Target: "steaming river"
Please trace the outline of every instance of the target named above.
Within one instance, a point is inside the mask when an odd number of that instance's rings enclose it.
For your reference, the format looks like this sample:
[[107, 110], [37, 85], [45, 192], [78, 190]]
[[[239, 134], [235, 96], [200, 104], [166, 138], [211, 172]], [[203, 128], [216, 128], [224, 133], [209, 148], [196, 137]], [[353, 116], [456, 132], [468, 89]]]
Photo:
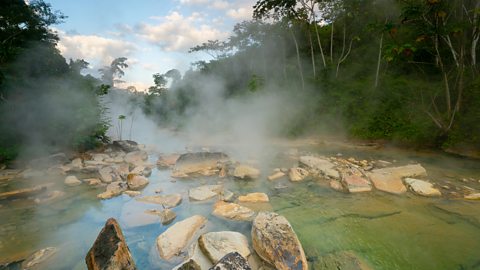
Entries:
[[[316, 263], [319, 257], [332, 252], [346, 250], [353, 251], [376, 269], [480, 269], [480, 202], [449, 198], [424, 198], [409, 193], [398, 196], [375, 191], [362, 194], [346, 194], [333, 191], [325, 181], [310, 181], [299, 183], [290, 183], [287, 179], [271, 183], [265, 179], [273, 168], [294, 166], [293, 161], [277, 157], [274, 153], [287, 150], [292, 146], [287, 143], [274, 148], [268, 161], [262, 163], [263, 178], [253, 181], [224, 180], [225, 186], [236, 193], [260, 191], [269, 194], [271, 204], [259, 208], [272, 209], [288, 218], [301, 241], [312, 269], [320, 269]], [[67, 197], [49, 204], [37, 205], [30, 201], [0, 201], [0, 264], [26, 257], [36, 250], [50, 246], [58, 248], [58, 253], [41, 269], [86, 269], [84, 258], [107, 218], [114, 217], [119, 221], [133, 256], [139, 269], [170, 269], [180, 261], [166, 263], [159, 258], [155, 245], [155, 238], [169, 226], [163, 226], [158, 222], [140, 227], [146, 221], [143, 214], [144, 210], [158, 208], [158, 205], [141, 203], [126, 195], [102, 201], [95, 196], [103, 190], [83, 185], [76, 187], [65, 188], [62, 179], [47, 178], [43, 182], [56, 182], [57, 188], [65, 190]], [[387, 160], [402, 164], [412, 161], [420, 162], [427, 170], [430, 179], [444, 183], [449, 181], [459, 187], [466, 186], [480, 191], [480, 167], [478, 162], [438, 154], [388, 150], [357, 150], [350, 148], [303, 145], [294, 145], [301, 151], [308, 151], [329, 156], [342, 153], [344, 157], [354, 157], [358, 159]], [[173, 209], [177, 214], [176, 222], [194, 214], [203, 214], [209, 221], [206, 231], [230, 230], [242, 232], [250, 238], [251, 223], [221, 220], [211, 214], [213, 201], [205, 203], [191, 203], [188, 199], [188, 189], [203, 184], [217, 183], [218, 179], [209, 178], [171, 181], [170, 171], [153, 169], [149, 185], [143, 190], [142, 195], [155, 195], [155, 190], [162, 189], [164, 194], [179, 192], [183, 195], [183, 202]], [[26, 180], [15, 180], [8, 185], [0, 183], [0, 192], [30, 185]], [[275, 190], [274, 186], [280, 183], [287, 185], [286, 189]], [[149, 161], [155, 163], [157, 156], [152, 154]], [[473, 178], [465, 183], [461, 182], [463, 178]], [[20, 269], [14, 266], [4, 269]]]

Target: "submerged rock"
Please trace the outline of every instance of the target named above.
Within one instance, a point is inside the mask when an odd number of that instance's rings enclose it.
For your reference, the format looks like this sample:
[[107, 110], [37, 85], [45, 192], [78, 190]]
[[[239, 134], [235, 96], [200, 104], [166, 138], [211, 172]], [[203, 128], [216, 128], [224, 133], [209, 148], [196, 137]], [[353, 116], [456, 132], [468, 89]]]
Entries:
[[207, 200], [213, 198], [222, 193], [223, 187], [222, 185], [206, 185], [190, 189], [189, 192], [189, 196], [190, 200], [198, 201], [202, 201]]
[[52, 257], [57, 251], [57, 248], [53, 247], [48, 247], [37, 251], [28, 257], [22, 264], [22, 269], [31, 269], [35, 268], [35, 269], [41, 264]]
[[146, 196], [139, 198], [135, 199], [138, 201], [159, 204], [166, 208], [172, 208], [178, 205], [182, 202], [182, 198], [180, 194], [171, 194], [169, 195], [162, 195]]
[[206, 270], [210, 269], [213, 265], [210, 260], [209, 260], [201, 250], [198, 244], [198, 242], [194, 242], [188, 249], [188, 255], [187, 260], [178, 266], [173, 269], [174, 270]]
[[138, 143], [134, 141], [128, 140], [116, 140], [118, 141], [113, 141], [113, 146], [118, 148], [123, 151], [128, 153], [129, 152], [137, 151], [139, 150]]
[[0, 200], [9, 199], [27, 198], [28, 197], [39, 194], [46, 191], [47, 189], [47, 185], [40, 185], [32, 188], [27, 188], [15, 190], [7, 192], [0, 193]]
[[127, 245], [121, 229], [119, 225], [115, 219], [111, 218], [107, 220], [107, 221], [104, 227], [99, 234], [92, 247], [88, 252], [85, 259], [87, 266], [89, 270], [101, 270], [99, 269], [112, 270], [116, 269], [131, 270], [136, 269], [136, 267], [129, 249]]
[[207, 219], [204, 217], [199, 215], [195, 215], [174, 224], [170, 227], [164, 232], [158, 236], [156, 242], [160, 257], [164, 259], [169, 260], [183, 250], [188, 243], [192, 238], [197, 231], [206, 223]]
[[113, 197], [118, 196], [124, 191], [126, 190], [126, 185], [123, 183], [119, 181], [115, 182], [113, 182], [107, 185], [106, 190], [106, 191], [102, 193], [97, 195], [97, 198], [104, 199], [109, 199]]
[[224, 189], [221, 193], [219, 199], [226, 202], [233, 202], [234, 200], [235, 193], [234, 195], [234, 193], [228, 190]]
[[130, 190], [139, 190], [143, 188], [148, 185], [149, 182], [148, 179], [143, 176], [134, 174], [129, 174], [127, 177], [127, 185]]
[[268, 180], [273, 181], [281, 178], [285, 176], [285, 173], [281, 172], [282, 171], [278, 171], [273, 174], [267, 177]]
[[370, 267], [362, 260], [352, 252], [348, 251], [340, 251], [342, 252], [337, 252], [323, 256], [319, 260], [319, 261], [314, 264], [314, 269], [331, 270], [345, 269], [346, 270], [371, 270], [372, 268]]
[[54, 190], [50, 192], [45, 196], [40, 198], [36, 198], [34, 201], [38, 204], [46, 203], [54, 201], [64, 196], [65, 194], [65, 192], [57, 190]]
[[291, 168], [288, 173], [290, 181], [295, 182], [301, 181], [305, 179], [309, 174], [309, 172], [308, 171], [304, 169], [299, 167], [294, 167], [296, 168]]
[[347, 189], [350, 193], [367, 192], [371, 191], [372, 187], [370, 182], [366, 177], [359, 173], [360, 174], [349, 174], [342, 176], [342, 180], [345, 185]]
[[295, 270], [308, 269], [307, 261], [302, 246], [288, 220], [282, 216], [272, 212], [260, 212], [254, 220], [251, 234], [253, 247], [256, 252], [262, 259], [275, 266], [276, 269], [281, 270]]
[[311, 156], [301, 156], [299, 162], [305, 166], [310, 170], [314, 172], [325, 176], [331, 178], [335, 179], [339, 179], [340, 178], [340, 174], [339, 173], [335, 168], [335, 164], [334, 164], [330, 161], [324, 158], [322, 158]]
[[257, 169], [248, 165], [237, 165], [234, 170], [233, 175], [235, 178], [246, 179], [257, 179], [260, 175], [260, 170]]
[[172, 154], [168, 155], [163, 155], [159, 156], [159, 157], [156, 164], [161, 168], [166, 168], [173, 167], [180, 156], [179, 154]]
[[176, 217], [176, 213], [170, 209], [166, 209], [160, 210], [152, 209], [154, 210], [149, 210], [145, 211], [146, 213], [156, 215], [160, 217], [160, 221], [162, 224], [163, 225], [167, 225], [171, 223]]
[[337, 191], [344, 191], [342, 184], [341, 185], [340, 181], [336, 180], [332, 180], [329, 182], [329, 186], [333, 189]]
[[407, 188], [403, 185], [402, 178], [409, 177], [426, 176], [426, 170], [419, 164], [414, 165], [409, 165], [405, 166], [388, 168], [378, 169], [372, 170], [368, 175], [376, 189], [390, 193], [397, 194], [405, 193]]
[[433, 184], [422, 180], [410, 178], [407, 178], [404, 180], [408, 187], [415, 193], [419, 195], [432, 197], [430, 196], [441, 196], [441, 192], [437, 189], [433, 187]]
[[198, 241], [199, 246], [204, 253], [210, 260], [212, 263], [216, 263], [229, 253], [233, 252], [237, 252], [241, 254], [246, 259], [251, 253], [248, 245], [248, 241], [246, 237], [242, 234], [237, 232], [229, 231], [222, 231], [220, 232], [211, 232], [201, 235]]
[[213, 215], [229, 219], [241, 221], [247, 221], [252, 220], [252, 219], [255, 214], [255, 212], [249, 208], [233, 203], [229, 203], [221, 201], [216, 202], [214, 205]]
[[255, 193], [251, 193], [241, 196], [238, 197], [238, 201], [240, 202], [249, 203], [268, 202], [269, 202], [268, 194], [257, 192]]
[[72, 175], [68, 176], [67, 176], [64, 181], [65, 185], [72, 187], [75, 186], [81, 185], [83, 183], [75, 176], [70, 176]]
[[474, 193], [466, 195], [463, 197], [468, 200], [480, 200], [480, 193]]
[[141, 195], [141, 192], [139, 191], [127, 190], [122, 192], [124, 193], [122, 194], [125, 194], [131, 197], [135, 197]]
[[212, 270], [251, 270], [251, 268], [246, 259], [243, 257], [237, 252], [233, 252], [226, 255], [211, 268], [209, 269]]

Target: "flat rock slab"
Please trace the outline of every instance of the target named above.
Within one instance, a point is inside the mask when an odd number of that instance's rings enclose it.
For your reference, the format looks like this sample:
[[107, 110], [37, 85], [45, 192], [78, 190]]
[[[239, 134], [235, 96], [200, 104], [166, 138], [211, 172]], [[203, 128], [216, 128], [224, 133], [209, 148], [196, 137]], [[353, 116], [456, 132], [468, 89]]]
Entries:
[[407, 190], [402, 181], [402, 178], [409, 177], [426, 176], [426, 171], [419, 163], [414, 165], [410, 165], [398, 167], [387, 168], [372, 170], [368, 175], [376, 189], [386, 192], [394, 194], [401, 194], [406, 192]]
[[41, 186], [36, 186], [32, 188], [27, 188], [15, 190], [7, 192], [0, 193], [0, 200], [9, 199], [27, 198], [28, 197], [39, 194], [46, 191], [48, 186], [44, 185], [39, 185]]
[[4, 170], [0, 170], [0, 181], [7, 180], [9, 180], [17, 177], [21, 175], [21, 171], [19, 170], [10, 169], [6, 169]]
[[281, 178], [285, 176], [285, 173], [280, 171], [279, 172], [275, 172], [275, 173], [267, 177], [267, 178], [269, 181], [273, 181]]
[[57, 250], [57, 248], [53, 247], [48, 247], [37, 251], [28, 257], [22, 264], [22, 269], [37, 269], [38, 266], [52, 257], [56, 254]]
[[254, 193], [251, 193], [241, 196], [238, 197], [238, 201], [242, 203], [248, 203], [269, 202], [269, 198], [267, 194], [258, 192]]
[[248, 165], [237, 165], [234, 170], [233, 175], [235, 178], [244, 179], [257, 179], [260, 175], [260, 170], [258, 170], [258, 169]]
[[137, 269], [136, 267], [129, 249], [127, 245], [121, 229], [118, 223], [115, 219], [111, 218], [107, 220], [107, 221], [104, 227], [99, 234], [91, 249], [88, 252], [85, 259], [87, 266], [89, 270], [106, 269], [117, 269], [132, 270]]
[[249, 258], [248, 257], [251, 253], [249, 248], [248, 243], [247, 237], [240, 233], [231, 231], [223, 231], [219, 232], [211, 232], [201, 235], [198, 241], [199, 246], [205, 255], [209, 258], [212, 263], [216, 263], [222, 259], [226, 254], [233, 252], [237, 252], [245, 258]]
[[307, 167], [311, 170], [318, 172], [327, 177], [337, 179], [341, 178], [339, 173], [335, 168], [335, 164], [328, 160], [327, 159], [313, 156], [304, 156], [300, 157], [299, 162]]
[[302, 168], [299, 167], [289, 168], [288, 174], [290, 181], [295, 182], [303, 181], [305, 178], [309, 176], [309, 172], [306, 170]]
[[253, 222], [251, 234], [253, 247], [257, 254], [264, 260], [274, 266], [279, 270], [308, 270], [308, 264], [302, 246], [288, 220], [282, 216], [272, 212], [260, 212], [256, 217]]
[[138, 201], [159, 204], [166, 208], [172, 208], [178, 205], [182, 202], [182, 196], [179, 194], [171, 194], [169, 195], [162, 195], [146, 196], [139, 198], [135, 199]]
[[228, 160], [228, 156], [223, 153], [219, 152], [199, 152], [195, 153], [189, 153], [180, 155], [176, 162], [172, 172], [172, 177], [187, 177], [190, 175], [195, 176], [196, 174], [205, 175], [210, 175], [218, 171], [217, 164]]
[[201, 201], [208, 200], [215, 197], [221, 193], [223, 189], [223, 185], [206, 185], [194, 188], [193, 188], [189, 190], [189, 196], [190, 200], [197, 201]]
[[237, 252], [233, 252], [226, 255], [216, 264], [211, 268], [208, 270], [250, 270], [252, 269], [245, 258]]
[[75, 176], [67, 176], [64, 181], [65, 185], [66, 185], [71, 187], [80, 185], [83, 183]]
[[365, 177], [361, 175], [355, 174], [351, 174], [353, 175], [345, 175], [342, 180], [344, 183], [347, 189], [350, 193], [367, 192], [371, 191], [372, 187], [370, 181]]
[[164, 232], [158, 236], [156, 241], [158, 250], [160, 255], [163, 259], [169, 260], [175, 256], [181, 251], [185, 248], [188, 243], [193, 237], [196, 232], [206, 223], [207, 220], [204, 216], [196, 215], [175, 223]]
[[172, 154], [168, 155], [160, 155], [156, 163], [158, 167], [164, 168], [173, 167], [180, 156], [180, 154]]
[[203, 270], [210, 269], [213, 265], [210, 260], [206, 257], [199, 247], [198, 242], [194, 242], [188, 249], [188, 257], [184, 262], [172, 269], [173, 270]]
[[410, 178], [407, 178], [404, 180], [408, 187], [415, 193], [422, 196], [432, 197], [433, 196], [441, 196], [441, 191], [435, 188], [434, 188], [432, 183], [422, 180]]
[[252, 219], [255, 214], [255, 212], [249, 208], [233, 203], [229, 203], [222, 201], [218, 201], [214, 206], [213, 215], [229, 219], [241, 221], [248, 221], [252, 220]]
[[160, 219], [160, 221], [162, 224], [163, 225], [167, 225], [171, 223], [176, 217], [176, 213], [170, 209], [166, 209], [160, 210], [152, 209], [154, 210], [146, 210], [145, 213], [153, 215], [157, 215]]
[[139, 190], [143, 188], [149, 184], [149, 182], [147, 178], [141, 175], [139, 175], [132, 173], [127, 176], [127, 185], [130, 190]]

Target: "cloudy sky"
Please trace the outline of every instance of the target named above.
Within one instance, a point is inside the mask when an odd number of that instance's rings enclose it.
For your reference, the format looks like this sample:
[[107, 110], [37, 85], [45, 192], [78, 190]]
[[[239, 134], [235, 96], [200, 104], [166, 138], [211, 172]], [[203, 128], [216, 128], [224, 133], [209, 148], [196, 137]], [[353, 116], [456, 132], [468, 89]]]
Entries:
[[172, 68], [176, 68], [183, 72], [189, 68], [191, 62], [206, 59], [206, 55], [199, 53], [189, 54], [188, 49], [208, 40], [225, 39], [229, 36], [235, 23], [250, 19], [255, 0], [141, 0], [137, 1], [125, 0], [87, 0], [77, 1], [55, 0], [47, 0], [52, 6], [54, 10], [59, 10], [68, 16], [65, 22], [54, 27], [60, 37], [59, 48], [66, 59], [83, 59], [90, 63], [92, 74], [101, 66], [107, 65], [115, 58], [123, 56], [127, 57], [129, 66], [123, 79], [130, 85], [136, 86], [138, 90], [142, 90], [153, 84], [152, 73], [163, 73]]

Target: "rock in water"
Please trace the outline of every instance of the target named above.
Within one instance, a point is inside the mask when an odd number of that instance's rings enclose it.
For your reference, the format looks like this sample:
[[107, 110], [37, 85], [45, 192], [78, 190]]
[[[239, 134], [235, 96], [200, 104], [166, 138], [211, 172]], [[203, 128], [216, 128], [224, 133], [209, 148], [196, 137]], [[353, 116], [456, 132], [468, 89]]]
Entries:
[[285, 176], [285, 173], [284, 173], [280, 171], [279, 171], [277, 172], [276, 172], [273, 174], [267, 177], [268, 180], [273, 181], [281, 178]]
[[272, 212], [260, 212], [254, 220], [252, 228], [252, 241], [253, 247], [256, 252], [262, 259], [275, 266], [276, 269], [281, 270], [308, 270], [308, 265], [302, 246], [288, 220], [282, 216]]
[[430, 196], [441, 196], [441, 192], [437, 189], [433, 187], [433, 184], [422, 180], [410, 178], [405, 178], [405, 182], [413, 192], [419, 195], [432, 197]]
[[37, 266], [50, 258], [56, 253], [57, 249], [53, 247], [48, 247], [37, 251], [27, 258], [22, 264], [22, 269], [30, 269], [35, 268], [36, 270], [36, 266]]
[[238, 199], [239, 202], [252, 203], [265, 202], [269, 202], [268, 194], [257, 192], [255, 193], [250, 193], [243, 196], [239, 196]]
[[125, 184], [119, 181], [115, 181], [117, 182], [113, 182], [107, 185], [106, 190], [106, 191], [102, 193], [97, 195], [97, 198], [102, 199], [109, 199], [113, 197], [118, 196], [124, 191], [126, 190]]
[[213, 215], [229, 219], [241, 221], [248, 221], [252, 220], [252, 219], [255, 214], [255, 212], [249, 208], [233, 203], [229, 203], [221, 201], [216, 202], [214, 205]]
[[315, 263], [314, 267], [315, 269], [334, 270], [342, 269], [349, 270], [371, 270], [371, 268], [364, 262], [352, 252], [348, 251], [340, 251], [342, 252], [337, 252], [321, 257], [317, 263]]
[[179, 154], [172, 154], [168, 155], [164, 155], [160, 156], [159, 157], [156, 164], [161, 168], [164, 168], [173, 167], [180, 156]]
[[417, 164], [415, 165], [410, 165], [398, 167], [387, 168], [372, 170], [368, 175], [376, 189], [390, 193], [397, 194], [405, 193], [407, 188], [403, 185], [402, 178], [407, 177], [426, 176], [426, 171], [421, 165]]
[[200, 249], [198, 244], [199, 243], [195, 242], [188, 248], [188, 259], [177, 267], [173, 268], [173, 270], [203, 270], [210, 269], [213, 265], [210, 261], [203, 253]]
[[257, 169], [253, 167], [246, 165], [238, 165], [235, 169], [233, 173], [234, 175], [234, 177], [242, 179], [257, 179], [260, 175], [260, 170]]
[[134, 141], [128, 140], [116, 140], [118, 141], [113, 141], [113, 146], [114, 146], [128, 153], [129, 152], [137, 151], [139, 150], [138, 143]]
[[309, 172], [308, 171], [304, 169], [299, 167], [294, 167], [296, 168], [291, 168], [288, 173], [290, 181], [295, 182], [301, 181], [305, 179], [309, 174]]
[[149, 182], [147, 178], [143, 176], [134, 174], [129, 174], [127, 177], [127, 184], [129, 189], [132, 190], [139, 190], [145, 187]]
[[102, 269], [109, 270], [114, 270], [118, 269], [131, 270], [136, 269], [135, 264], [120, 227], [115, 219], [111, 218], [107, 220], [107, 221], [103, 229], [102, 229], [92, 247], [87, 254], [85, 260], [89, 270], [98, 270]]
[[190, 189], [189, 192], [189, 196], [190, 200], [197, 201], [202, 201], [210, 199], [218, 195], [222, 192], [224, 186], [220, 185], [205, 185], [199, 187]]
[[156, 241], [158, 250], [160, 255], [164, 259], [169, 260], [181, 251], [188, 243], [197, 231], [199, 229], [206, 223], [207, 220], [204, 216], [196, 215], [178, 222], [174, 224], [170, 227], [164, 232], [158, 236]]
[[139, 198], [135, 199], [138, 201], [159, 204], [166, 208], [172, 208], [178, 205], [182, 202], [182, 198], [180, 194], [169, 194], [171, 195], [167, 195], [161, 196], [162, 195], [150, 196], [146, 196]]
[[370, 183], [367, 178], [360, 174], [352, 174], [348, 175], [344, 175], [342, 180], [344, 183], [348, 191], [351, 193], [368, 192], [372, 190], [371, 184]]
[[340, 174], [339, 173], [335, 168], [335, 164], [324, 158], [322, 158], [311, 156], [301, 156], [299, 162], [302, 164], [308, 167], [310, 170], [316, 172], [314, 173], [319, 173], [327, 177], [335, 179], [339, 179], [340, 178]]
[[222, 163], [228, 161], [228, 156], [220, 152], [198, 152], [196, 153], [192, 153], [182, 154], [176, 161], [175, 166], [172, 172], [172, 177], [184, 177], [200, 175], [212, 175], [218, 171], [217, 166], [218, 163]]
[[81, 184], [82, 182], [75, 176], [67, 176], [64, 181], [65, 185], [73, 187], [73, 186], [77, 186]]
[[198, 239], [198, 243], [201, 249], [204, 253], [210, 260], [212, 263], [216, 263], [229, 253], [234, 252], [240, 253], [243, 257], [247, 258], [250, 254], [250, 250], [248, 246], [248, 241], [246, 237], [242, 234], [237, 232], [229, 231], [222, 231], [220, 232], [211, 232], [204, 234]]
[[233, 252], [226, 255], [216, 264], [211, 268], [208, 270], [251, 270], [251, 268], [246, 259], [243, 257], [237, 252]]
[[39, 194], [46, 191], [48, 186], [44, 185], [39, 185], [41, 186], [36, 186], [32, 188], [27, 188], [11, 191], [0, 193], [0, 200], [7, 199], [27, 198], [27, 197]]
[[176, 216], [175, 212], [170, 209], [166, 209], [160, 210], [152, 209], [154, 210], [146, 210], [145, 212], [149, 214], [158, 215], [162, 224], [163, 225], [167, 225], [171, 223], [176, 217]]

